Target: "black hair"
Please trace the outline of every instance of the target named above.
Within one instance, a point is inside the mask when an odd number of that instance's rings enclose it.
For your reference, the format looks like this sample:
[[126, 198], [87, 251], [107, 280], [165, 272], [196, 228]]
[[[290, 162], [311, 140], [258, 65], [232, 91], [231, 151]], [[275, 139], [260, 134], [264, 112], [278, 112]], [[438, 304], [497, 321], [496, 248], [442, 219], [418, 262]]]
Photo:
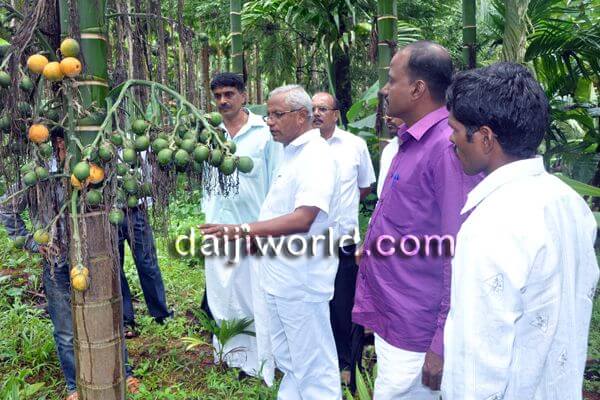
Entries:
[[240, 74], [226, 72], [224, 73], [220, 73], [215, 75], [211, 81], [210, 85], [211, 91], [213, 91], [218, 88], [227, 87], [234, 87], [241, 93], [245, 92], [245, 84], [243, 78]]
[[65, 137], [64, 130], [62, 127], [62, 126], [57, 125], [50, 129], [50, 134], [51, 140], [54, 140], [58, 138], [64, 139]]
[[443, 103], [445, 98], [446, 90], [452, 81], [453, 69], [453, 65], [452, 60], [447, 50], [443, 47], [435, 43], [428, 41], [417, 41], [404, 47], [403, 50], [409, 50], [410, 52], [407, 68], [410, 76], [413, 81], [419, 79], [423, 80], [427, 85], [433, 99], [438, 102]]
[[447, 93], [447, 107], [458, 121], [467, 128], [468, 141], [481, 126], [488, 126], [494, 133], [504, 152], [509, 155], [520, 158], [529, 158], [535, 155], [549, 125], [549, 103], [542, 87], [534, 78], [527, 68], [519, 64], [506, 62], [500, 62], [487, 67], [458, 73]]

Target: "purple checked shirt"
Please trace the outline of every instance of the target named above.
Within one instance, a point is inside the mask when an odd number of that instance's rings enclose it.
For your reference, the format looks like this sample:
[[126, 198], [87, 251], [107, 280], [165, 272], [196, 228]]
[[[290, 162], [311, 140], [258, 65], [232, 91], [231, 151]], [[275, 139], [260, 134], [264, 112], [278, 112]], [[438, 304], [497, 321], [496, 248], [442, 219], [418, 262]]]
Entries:
[[[430, 350], [443, 357], [443, 329], [449, 307], [451, 274], [451, 260], [449, 246], [445, 246], [441, 257], [438, 251], [437, 241], [433, 240], [426, 246], [426, 237], [449, 235], [454, 239], [465, 217], [459, 216], [468, 193], [482, 178], [465, 176], [450, 141], [451, 129], [448, 124], [448, 112], [445, 107], [430, 113], [409, 128], [405, 125], [399, 128], [398, 134], [401, 145], [391, 164], [379, 201], [373, 214], [364, 242], [364, 252], [359, 268], [353, 312], [353, 321], [371, 329], [393, 346], [413, 352], [425, 352]], [[390, 252], [394, 248], [395, 254], [387, 256], [381, 255]], [[423, 255], [427, 247], [431, 255]], [[385, 234], [391, 238], [382, 239]], [[420, 248], [420, 253], [412, 255]]]

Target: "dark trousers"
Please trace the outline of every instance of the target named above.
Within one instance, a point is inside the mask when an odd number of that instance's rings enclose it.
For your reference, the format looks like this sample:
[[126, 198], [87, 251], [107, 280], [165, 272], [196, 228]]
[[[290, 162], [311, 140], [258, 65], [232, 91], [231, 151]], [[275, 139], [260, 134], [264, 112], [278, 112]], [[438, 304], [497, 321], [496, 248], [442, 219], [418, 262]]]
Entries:
[[214, 316], [213, 316], [208, 304], [206, 288], [206, 282], [204, 285], [204, 291], [200, 309], [205, 312], [208, 317], [212, 320], [214, 320]]
[[354, 303], [355, 290], [358, 268], [355, 258], [356, 245], [350, 245], [339, 249], [339, 265], [335, 280], [334, 295], [330, 303], [330, 318], [338, 356], [340, 370], [349, 370], [351, 373], [351, 387], [354, 387], [355, 376], [355, 369], [357, 365], [360, 366], [364, 341], [364, 328], [352, 322], [352, 310]]
[[[65, 262], [58, 263], [53, 267], [45, 261], [43, 267], [42, 280], [47, 303], [47, 310], [53, 325], [53, 334], [57, 353], [61, 368], [66, 381], [67, 391], [70, 394], [76, 390], [76, 370], [75, 357], [73, 343], [74, 338], [71, 301], [70, 272], [69, 264]], [[128, 360], [128, 356], [126, 348], [124, 346], [124, 357], [126, 377], [132, 376], [133, 372]]]
[[126, 325], [135, 325], [135, 318], [130, 289], [123, 270], [124, 256], [124, 241], [128, 241], [133, 256], [143, 293], [150, 315], [160, 322], [172, 315], [167, 306], [164, 285], [158, 263], [154, 238], [144, 209], [139, 206], [127, 209], [127, 215], [119, 229], [119, 240], [118, 244], [120, 257], [121, 275], [121, 285], [123, 301], [123, 309], [124, 321]]

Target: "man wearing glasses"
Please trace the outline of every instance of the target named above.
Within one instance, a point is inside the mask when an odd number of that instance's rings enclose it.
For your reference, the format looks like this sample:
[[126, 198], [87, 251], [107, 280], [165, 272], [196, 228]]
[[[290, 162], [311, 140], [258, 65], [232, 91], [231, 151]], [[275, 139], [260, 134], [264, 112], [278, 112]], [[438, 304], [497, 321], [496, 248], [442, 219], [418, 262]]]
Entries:
[[[273, 90], [268, 99], [268, 125], [274, 140], [285, 145], [283, 160], [261, 209], [258, 221], [240, 225], [219, 225], [207, 224], [201, 227], [203, 234], [221, 237], [227, 232], [231, 240], [237, 234], [253, 241], [258, 249], [260, 284], [266, 293], [271, 343], [276, 364], [284, 374], [279, 388], [278, 399], [341, 400], [341, 391], [336, 350], [329, 317], [329, 302], [333, 296], [335, 275], [338, 266], [337, 253], [328, 254], [328, 245], [322, 235], [330, 229], [336, 237], [340, 188], [337, 164], [331, 148], [316, 129], [312, 129], [312, 99], [300, 85], [290, 85]], [[282, 244], [289, 254], [277, 250], [273, 256], [263, 250], [267, 239]]]
[[[237, 149], [235, 154], [239, 156], [248, 156], [252, 158], [254, 166], [250, 173], [239, 174], [239, 193], [226, 197], [219, 193], [214, 193], [204, 198], [202, 204], [206, 222], [220, 224], [242, 224], [257, 220], [261, 206], [267, 194], [282, 155], [283, 146], [273, 141], [267, 126], [261, 117], [244, 108], [247, 100], [244, 81], [241, 76], [231, 73], [223, 73], [215, 76], [211, 82], [211, 90], [217, 107], [223, 118], [222, 128], [226, 131], [227, 139], [235, 143]], [[261, 304], [255, 305], [256, 291], [258, 287], [251, 284], [258, 279], [253, 274], [250, 258], [242, 258], [234, 263], [227, 257], [207, 257], [205, 261], [207, 301], [213, 318], [217, 321], [246, 318], [255, 319], [256, 307], [261, 308]], [[270, 352], [267, 340], [260, 340], [268, 335], [265, 330], [264, 334], [257, 332], [257, 337], [246, 335], [237, 335], [228, 342], [223, 352], [228, 366], [242, 369], [241, 375], [262, 376], [269, 385], [273, 382], [273, 369], [272, 362], [267, 361]], [[254, 329], [262, 329], [257, 322]], [[219, 346], [218, 341], [214, 338], [214, 345]]]
[[339, 242], [339, 265], [335, 280], [334, 295], [330, 303], [330, 318], [337, 351], [342, 382], [350, 385], [357, 361], [361, 359], [364, 331], [361, 326], [352, 323], [352, 312], [358, 267], [355, 260], [356, 246], [360, 240], [358, 219], [359, 201], [364, 199], [371, 191], [371, 184], [375, 182], [375, 174], [367, 146], [363, 139], [337, 127], [339, 116], [337, 100], [331, 94], [322, 92], [314, 95], [312, 99], [313, 126], [319, 129], [322, 137], [328, 142], [338, 163], [340, 179], [340, 235], [348, 235], [347, 239]]

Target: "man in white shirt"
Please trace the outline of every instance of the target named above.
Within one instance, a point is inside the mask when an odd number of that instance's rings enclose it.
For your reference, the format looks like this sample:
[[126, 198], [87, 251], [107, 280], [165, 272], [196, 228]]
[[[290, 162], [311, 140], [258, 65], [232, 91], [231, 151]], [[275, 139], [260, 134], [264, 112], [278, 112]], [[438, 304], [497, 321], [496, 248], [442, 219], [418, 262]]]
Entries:
[[[221, 236], [228, 232], [239, 233], [253, 240], [260, 253], [260, 284], [266, 292], [270, 321], [269, 325], [273, 352], [277, 366], [284, 374], [279, 389], [278, 400], [341, 400], [341, 390], [335, 344], [329, 319], [329, 302], [333, 296], [334, 282], [338, 263], [336, 250], [321, 236], [331, 230], [336, 235], [339, 198], [339, 182], [336, 163], [330, 147], [317, 130], [312, 129], [312, 100], [301, 86], [289, 85], [273, 90], [268, 99], [268, 124], [274, 139], [284, 145], [284, 157], [263, 205], [257, 222], [239, 225], [205, 225], [201, 227], [205, 235]], [[283, 249], [296, 255], [275, 251], [275, 256], [269, 256], [263, 248], [268, 239], [283, 245]]]
[[330, 303], [330, 317], [337, 350], [342, 381], [346, 384], [350, 384], [356, 365], [361, 361], [364, 331], [361, 326], [352, 323], [352, 312], [358, 267], [355, 260], [356, 246], [360, 240], [358, 219], [359, 201], [364, 199], [371, 191], [371, 184], [375, 182], [375, 174], [367, 146], [365, 141], [359, 137], [337, 127], [339, 112], [337, 101], [331, 94], [322, 92], [314, 95], [312, 99], [313, 126], [319, 129], [322, 136], [330, 146], [338, 164], [340, 179], [339, 207], [340, 215], [340, 234], [348, 237], [339, 244], [339, 265], [335, 280], [334, 295]]
[[[252, 157], [254, 167], [250, 173], [239, 173], [239, 193], [225, 196], [220, 193], [213, 193], [202, 200], [202, 207], [208, 223], [240, 224], [258, 220], [260, 208], [266, 196], [283, 153], [283, 148], [281, 144], [274, 142], [267, 126], [261, 117], [244, 108], [246, 101], [245, 85], [241, 76], [231, 73], [222, 73], [215, 76], [211, 82], [211, 88], [217, 107], [223, 118], [222, 128], [226, 131], [227, 140], [236, 144], [236, 155]], [[258, 278], [249, 258], [241, 258], [237, 264], [232, 264], [229, 257], [206, 257], [205, 262], [207, 298], [211, 314], [216, 321], [249, 318], [254, 320], [255, 324], [250, 329], [255, 331], [256, 336], [241, 334], [234, 337], [225, 346], [224, 352], [228, 366], [240, 368], [244, 373], [254, 376], [260, 376], [270, 385], [273, 381], [274, 369], [268, 341], [268, 331], [264, 328], [267, 318], [261, 323], [261, 310], [266, 316], [266, 304], [261, 303], [262, 295], [257, 284]], [[215, 337], [213, 343], [217, 349], [220, 345]]]
[[396, 133], [398, 129], [403, 123], [402, 119], [395, 117], [384, 116], [390, 134], [394, 136], [387, 141], [381, 153], [379, 167], [380, 165], [377, 183], [377, 198], [381, 197], [384, 182], [387, 177], [392, 161], [399, 149], [398, 137]]
[[451, 138], [465, 173], [472, 175], [484, 172], [486, 176], [469, 194], [462, 213], [471, 213], [458, 234], [452, 274], [451, 305], [445, 328], [445, 359], [442, 393], [444, 400], [524, 400], [548, 400], [581, 399], [583, 374], [586, 358], [588, 332], [594, 295], [599, 273], [593, 246], [597, 229], [595, 220], [586, 202], [563, 182], [545, 171], [542, 158], [535, 155], [548, 127], [548, 103], [543, 90], [524, 66], [511, 63], [499, 63], [491, 66], [458, 74], [448, 92], [449, 123], [453, 130]]

